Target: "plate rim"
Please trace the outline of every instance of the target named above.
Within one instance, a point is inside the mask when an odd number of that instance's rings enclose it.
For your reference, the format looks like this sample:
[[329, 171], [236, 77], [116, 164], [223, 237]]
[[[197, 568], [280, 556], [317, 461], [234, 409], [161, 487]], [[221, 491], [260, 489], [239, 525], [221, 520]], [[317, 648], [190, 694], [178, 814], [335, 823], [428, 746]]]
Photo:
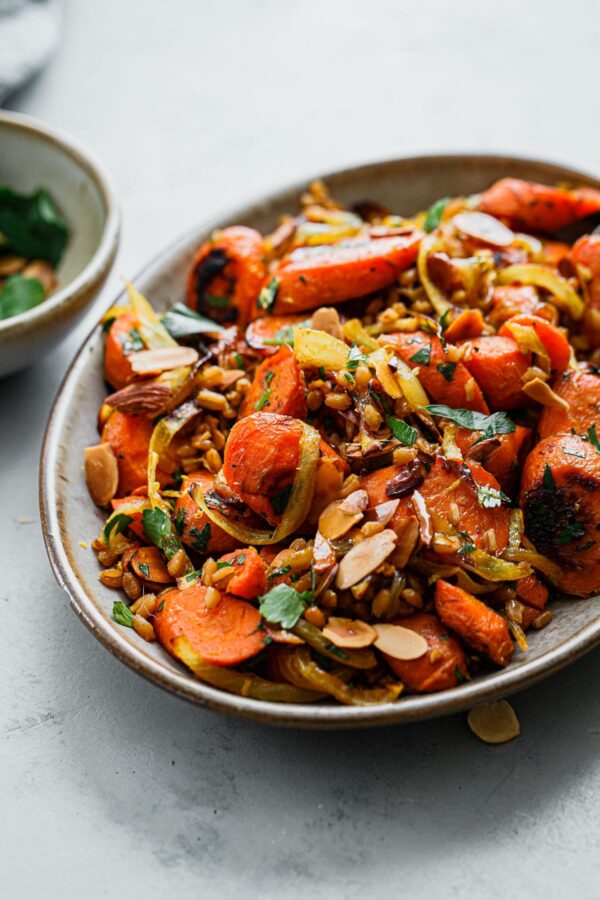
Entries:
[[[258, 722], [294, 727], [334, 729], [369, 727], [421, 721], [464, 711], [482, 703], [514, 694], [561, 670], [600, 644], [600, 615], [547, 652], [515, 669], [502, 669], [487, 675], [485, 681], [475, 680], [467, 685], [430, 694], [406, 695], [397, 702], [376, 706], [354, 707], [339, 705], [281, 704], [241, 697], [204, 684], [185, 670], [174, 671], [164, 667], [122, 636], [115, 624], [98, 607], [77, 576], [77, 569], [67, 550], [68, 544], [63, 538], [63, 526], [58, 499], [57, 481], [59, 436], [88, 353], [96, 343], [99, 327], [97, 323], [87, 335], [65, 373], [51, 407], [41, 446], [38, 482], [42, 533], [51, 568], [58, 583], [68, 595], [71, 607], [90, 632], [116, 657], [135, 672], [165, 690], [197, 705]], [[324, 180], [363, 173], [399, 163], [458, 161], [533, 164], [559, 170], [600, 187], [600, 180], [592, 174], [560, 163], [534, 157], [484, 153], [457, 152], [400, 156], [334, 170], [314, 177]], [[134, 282], [160, 274], [165, 259], [187, 244], [193, 234], [219, 227], [221, 222], [245, 217], [253, 208], [275, 201], [283, 195], [300, 191], [313, 179], [307, 177], [293, 183], [289, 182], [237, 205], [215, 213], [190, 228], [161, 248], [135, 276]], [[118, 303], [127, 292], [124, 287], [106, 308]]]

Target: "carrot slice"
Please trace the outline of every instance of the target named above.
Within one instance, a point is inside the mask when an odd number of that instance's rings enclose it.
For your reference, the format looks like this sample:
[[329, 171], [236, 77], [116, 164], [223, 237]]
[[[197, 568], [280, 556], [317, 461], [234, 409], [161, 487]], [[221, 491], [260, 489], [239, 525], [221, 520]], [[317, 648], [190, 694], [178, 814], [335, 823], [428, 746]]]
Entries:
[[[195, 485], [199, 483], [205, 494], [214, 490], [214, 476], [206, 470], [200, 470], [189, 474], [183, 482], [181, 491], [175, 506], [175, 521], [180, 523], [182, 543], [200, 553], [222, 553], [234, 550], [240, 546], [239, 542], [213, 522], [201, 511], [191, 495]], [[228, 513], [233, 518], [241, 518], [233, 507]]]
[[290, 347], [282, 347], [275, 355], [267, 358], [257, 368], [252, 385], [245, 398], [240, 410], [240, 419], [262, 409], [269, 412], [304, 419], [307, 413], [306, 398], [306, 385], [304, 375]]
[[277, 292], [272, 312], [276, 314], [294, 313], [338, 303], [351, 298], [360, 297], [381, 289], [393, 283], [399, 275], [415, 261], [422, 233], [416, 232], [410, 235], [370, 240], [361, 239], [351, 240], [327, 248], [319, 247], [299, 248], [281, 261], [273, 274], [277, 281]]
[[526, 533], [538, 551], [555, 561], [561, 568], [563, 574], [557, 585], [565, 592], [579, 596], [588, 596], [600, 591], [600, 545], [598, 526], [600, 522], [600, 454], [592, 443], [576, 435], [561, 433], [542, 439], [526, 458], [522, 473], [521, 504], [524, 512]]
[[492, 215], [509, 220], [512, 225], [529, 230], [550, 233], [558, 231], [584, 217], [600, 211], [600, 191], [590, 188], [581, 188], [574, 190], [567, 190], [512, 178], [503, 178], [482, 193], [477, 208]]
[[[526, 427], [518, 425], [513, 433], [496, 435], [493, 442], [487, 447], [480, 447], [481, 455], [477, 457], [478, 462], [497, 480], [502, 490], [511, 496], [517, 487], [520, 474], [521, 464], [530, 446], [532, 437], [532, 430]], [[470, 465], [471, 461], [468, 457], [468, 452], [482, 437], [482, 433], [459, 428], [455, 438], [456, 443]]]
[[587, 286], [588, 301], [583, 319], [583, 332], [588, 336], [593, 347], [600, 348], [600, 234], [583, 235], [573, 246], [571, 257], [574, 264], [582, 270], [585, 276], [590, 280], [586, 282]]
[[553, 372], [561, 373], [568, 367], [571, 357], [571, 349], [564, 330], [542, 318], [536, 315], [528, 314], [521, 314], [513, 317], [503, 324], [498, 333], [502, 336], [512, 337], [510, 330], [511, 323], [533, 328], [547, 352], [549, 356]]
[[545, 241], [543, 245], [543, 254], [544, 260], [547, 264], [557, 268], [561, 262], [566, 259], [570, 259], [571, 251], [571, 245], [558, 241]]
[[454, 408], [465, 408], [485, 413], [489, 410], [479, 385], [462, 362], [450, 362], [439, 338], [435, 335], [420, 331], [415, 333], [397, 333], [381, 336], [380, 342], [393, 347], [400, 357], [412, 368], [419, 368], [419, 380], [430, 398], [436, 402], [441, 402]]
[[435, 609], [443, 624], [457, 634], [471, 647], [477, 652], [482, 653], [499, 666], [506, 666], [513, 655], [514, 647], [506, 620], [480, 600], [466, 591], [441, 579], [436, 582], [435, 595]]
[[525, 604], [536, 609], [538, 611], [544, 611], [549, 597], [549, 592], [547, 588], [534, 573], [518, 580], [516, 584], [516, 590], [518, 598]]
[[271, 355], [277, 352], [284, 343], [292, 344], [292, 328], [307, 322], [306, 318], [301, 315], [276, 315], [274, 316], [263, 316], [254, 320], [247, 326], [245, 336], [248, 345], [265, 355]]
[[483, 336], [466, 342], [461, 345], [465, 350], [463, 361], [465, 366], [478, 383], [490, 408], [495, 411], [511, 410], [527, 404], [529, 400], [522, 390], [522, 377], [531, 364], [531, 354], [522, 354], [513, 338], [504, 336]]
[[426, 614], [416, 614], [398, 620], [393, 623], [416, 632], [426, 639], [428, 646], [427, 653], [420, 658], [406, 661], [383, 655], [392, 670], [410, 690], [421, 693], [430, 693], [454, 687], [468, 678], [467, 658], [460, 643], [441, 623], [437, 616]]
[[256, 230], [241, 226], [234, 226], [216, 233], [211, 240], [202, 245], [195, 256], [188, 276], [186, 297], [188, 305], [200, 313], [221, 323], [236, 322], [244, 327], [255, 305], [265, 273], [262, 236]]
[[266, 571], [265, 564], [254, 547], [247, 547], [226, 555], [220, 558], [219, 563], [228, 563], [236, 570], [227, 583], [227, 593], [250, 600], [264, 593], [266, 586]]
[[264, 646], [265, 632], [260, 629], [261, 617], [257, 609], [244, 601], [225, 594], [214, 608], [207, 608], [206, 603], [207, 588], [200, 583], [184, 590], [171, 589], [163, 594], [153, 620], [156, 636], [165, 649], [174, 655], [174, 641], [182, 635], [206, 663], [223, 666], [235, 666], [256, 655]]
[[552, 321], [556, 321], [557, 315], [556, 310], [552, 305], [541, 302], [537, 289], [530, 285], [501, 285], [494, 288], [491, 301], [491, 305], [488, 317], [490, 323], [497, 328], [508, 319], [516, 315], [525, 314], [533, 314]]
[[117, 317], [112, 323], [108, 331], [106, 338], [104, 360], [104, 375], [109, 384], [118, 390], [126, 386], [132, 379], [134, 375], [129, 359], [129, 354], [134, 348], [143, 349], [143, 347], [133, 343], [135, 336], [131, 334], [136, 325], [136, 318], [133, 312], [127, 312]]
[[[133, 492], [147, 483], [147, 472], [149, 445], [153, 429], [152, 422], [145, 417], [113, 411], [102, 431], [102, 441], [110, 444], [117, 459], [119, 471], [118, 495], [122, 497]], [[169, 463], [168, 454], [163, 454], [161, 461], [162, 467], [157, 470], [156, 476], [162, 488], [173, 480], [170, 473], [178, 466], [175, 462]]]
[[555, 393], [570, 404], [566, 411], [548, 407], [543, 407], [538, 426], [540, 437], [544, 438], [560, 432], [570, 432], [572, 428], [576, 433], [584, 435], [595, 425], [600, 433], [600, 376], [590, 369], [572, 369], [565, 372], [553, 382], [552, 386]]
[[[133, 521], [127, 526], [131, 531], [139, 537], [146, 540], [145, 534], [142, 525], [142, 520], [144, 508], [134, 511], [130, 511], [126, 514], [131, 517]], [[139, 500], [141, 506], [143, 501], [141, 499], [137, 494], [118, 499], [112, 499], [111, 504], [113, 511], [117, 509], [124, 504], [129, 504], [133, 501]]]

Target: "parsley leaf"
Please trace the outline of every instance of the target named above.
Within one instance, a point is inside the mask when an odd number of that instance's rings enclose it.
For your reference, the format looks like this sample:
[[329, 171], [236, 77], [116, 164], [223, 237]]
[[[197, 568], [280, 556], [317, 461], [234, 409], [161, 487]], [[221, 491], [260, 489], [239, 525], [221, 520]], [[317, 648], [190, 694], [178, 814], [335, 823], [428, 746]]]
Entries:
[[171, 519], [164, 511], [157, 507], [144, 510], [142, 518], [142, 525], [145, 536], [162, 551], [164, 552], [169, 559], [180, 549], [181, 544], [177, 529], [173, 530]]
[[181, 303], [177, 303], [173, 308], [162, 316], [162, 323], [172, 337], [176, 340], [201, 334], [215, 334], [225, 331], [222, 326], [210, 319], [203, 316]]
[[360, 362], [366, 362], [366, 357], [355, 343], [353, 343], [349, 351], [348, 356], [347, 369], [353, 370], [357, 368]]
[[413, 446], [418, 435], [417, 430], [403, 421], [394, 417], [388, 415], [386, 418], [386, 422], [394, 437], [403, 444], [407, 446]]
[[429, 233], [436, 229], [439, 225], [444, 211], [448, 203], [449, 198], [442, 198], [433, 203], [427, 213], [423, 226], [426, 233]]
[[409, 359], [410, 362], [414, 362], [419, 364], [428, 365], [430, 364], [431, 354], [431, 345], [429, 344], [422, 347], [412, 356]]
[[261, 289], [257, 301], [257, 307], [269, 313], [275, 302], [279, 288], [279, 281], [277, 278], [273, 278], [268, 284]]
[[261, 410], [264, 406], [268, 404], [271, 396], [271, 390], [270, 385], [275, 373], [272, 371], [268, 371], [266, 374], [265, 379], [267, 387], [255, 405], [255, 410]]
[[432, 415], [446, 418], [453, 422], [470, 430], [483, 432], [483, 437], [479, 440], [484, 440], [499, 434], [505, 434], [515, 432], [516, 426], [505, 412], [497, 412], [490, 415], [486, 415], [475, 411], [464, 409], [456, 409], [440, 404], [425, 406], [424, 409]]
[[18, 274], [7, 278], [0, 291], [0, 320], [8, 318], [30, 310], [40, 304], [45, 296], [45, 290], [38, 278], [26, 278]]
[[132, 328], [129, 332], [125, 333], [120, 336], [120, 340], [124, 354], [128, 355], [131, 353], [144, 350], [145, 346], [140, 333], [136, 328]]
[[543, 485], [547, 490], [554, 491], [556, 490], [556, 487], [551, 468], [547, 462], [545, 465], [543, 476]]
[[259, 598], [259, 611], [265, 620], [274, 624], [279, 624], [286, 629], [291, 629], [297, 622], [305, 609], [305, 603], [301, 595], [293, 588], [287, 584], [281, 583]]
[[69, 229], [47, 191], [40, 187], [30, 195], [20, 194], [7, 187], [1, 187], [0, 192], [0, 232], [3, 249], [28, 259], [44, 259], [54, 267], [59, 265], [69, 236]]
[[193, 541], [192, 548], [199, 552], [204, 552], [211, 537], [211, 527], [209, 523], [206, 523], [200, 531], [195, 527], [191, 528], [189, 533]]
[[600, 455], [600, 441], [598, 437], [595, 424], [593, 424], [588, 430], [586, 435], [587, 439], [594, 447]]
[[448, 361], [447, 362], [439, 363], [436, 367], [437, 369], [447, 382], [452, 382], [455, 369], [456, 369], [457, 363]]
[[119, 624], [128, 627], [133, 627], [134, 616], [130, 609], [121, 601], [116, 601], [113, 605], [113, 619]]
[[500, 507], [503, 502], [510, 502], [510, 498], [500, 490], [487, 486], [481, 485], [477, 485], [477, 497], [479, 504], [486, 508], [493, 508]]
[[116, 515], [112, 515], [104, 526], [103, 533], [104, 542], [108, 548], [112, 536], [123, 532], [133, 520], [131, 516], [121, 513], [117, 513]]

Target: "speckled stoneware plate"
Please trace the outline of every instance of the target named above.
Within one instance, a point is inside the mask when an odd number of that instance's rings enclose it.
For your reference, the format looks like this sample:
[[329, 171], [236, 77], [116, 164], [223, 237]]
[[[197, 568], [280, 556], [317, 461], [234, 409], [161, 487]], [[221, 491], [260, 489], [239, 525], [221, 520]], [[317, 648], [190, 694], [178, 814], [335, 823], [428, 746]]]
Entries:
[[[145, 643], [130, 629], [119, 626], [110, 617], [115, 594], [99, 584], [96, 554], [78, 544], [98, 536], [104, 517], [88, 498], [82, 464], [84, 447], [97, 442], [96, 413], [106, 391], [102, 376], [103, 339], [98, 326], [85, 342], [74, 361], [60, 389], [49, 420], [41, 460], [41, 502], [43, 530], [50, 560], [58, 581], [68, 593], [74, 609], [93, 634], [118, 658], [154, 683], [188, 700], [221, 711], [270, 723], [315, 728], [341, 728], [408, 722], [451, 713], [519, 691], [570, 663], [600, 643], [600, 599], [555, 603], [553, 622], [542, 631], [531, 633], [528, 653], [516, 652], [513, 661], [506, 669], [485, 674], [466, 685], [432, 695], [406, 696], [393, 704], [360, 708], [322, 703], [308, 705], [272, 704], [231, 695], [199, 682], [158, 645]], [[407, 215], [425, 207], [441, 196], [478, 192], [499, 177], [509, 175], [550, 183], [566, 181], [600, 187], [600, 182], [581, 172], [546, 163], [505, 157], [459, 155], [410, 158], [373, 164], [324, 176], [335, 197], [347, 203], [367, 198], [380, 201]], [[305, 184], [296, 185], [207, 222], [167, 249], [134, 280], [159, 310], [182, 298], [185, 274], [195, 249], [216, 228], [235, 223], [245, 224], [266, 232], [274, 227], [282, 213], [294, 208]]]

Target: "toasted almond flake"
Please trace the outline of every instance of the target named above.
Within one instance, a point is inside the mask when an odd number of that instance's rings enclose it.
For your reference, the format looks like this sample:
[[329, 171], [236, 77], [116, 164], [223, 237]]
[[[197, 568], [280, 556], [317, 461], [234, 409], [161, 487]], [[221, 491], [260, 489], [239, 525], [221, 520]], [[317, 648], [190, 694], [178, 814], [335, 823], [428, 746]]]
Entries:
[[393, 499], [377, 505], [370, 510], [368, 514], [371, 521], [378, 522], [381, 524], [386, 525], [391, 521], [399, 505], [400, 501], [399, 499]]
[[359, 511], [353, 514], [345, 513], [341, 508], [341, 504], [346, 501], [338, 501], [331, 503], [324, 509], [319, 518], [318, 528], [321, 533], [327, 540], [333, 540], [344, 535], [357, 523], [363, 518], [363, 513]]
[[510, 245], [515, 239], [514, 233], [497, 219], [485, 213], [474, 211], [460, 213], [452, 218], [452, 224], [464, 234], [491, 245], [503, 247]]
[[377, 633], [374, 628], [365, 622], [346, 618], [331, 617], [327, 625], [323, 630], [323, 636], [327, 638], [331, 643], [340, 648], [348, 648], [357, 649], [367, 647], [374, 643], [377, 637]]
[[398, 539], [397, 549], [396, 549], [393, 560], [395, 566], [400, 569], [404, 568], [415, 550], [420, 534], [420, 528], [418, 520], [415, 516], [409, 516], [400, 524], [395, 528]]
[[230, 387], [240, 379], [246, 375], [245, 371], [241, 369], [232, 369], [228, 370], [222, 370], [222, 374], [219, 382], [218, 383], [221, 388], [226, 389]]
[[87, 487], [93, 502], [102, 507], [107, 505], [114, 497], [117, 490], [119, 477], [117, 460], [111, 445], [106, 442], [84, 449], [84, 463]]
[[332, 307], [320, 307], [313, 312], [309, 328], [316, 330], [323, 331], [340, 340], [344, 339], [343, 331], [338, 311]]
[[397, 536], [394, 531], [387, 529], [379, 533], [366, 538], [353, 546], [340, 562], [336, 578], [336, 587], [342, 591], [355, 585], [376, 569], [392, 553], [397, 541]]
[[335, 565], [336, 559], [332, 546], [330, 544], [320, 531], [316, 531], [313, 548], [313, 563], [315, 572], [320, 574], [326, 571]]
[[181, 346], [175, 347], [166, 347], [150, 350], [139, 351], [129, 354], [128, 359], [132, 369], [136, 374], [147, 375], [182, 367], [194, 365], [198, 358], [198, 353], [194, 348]]
[[523, 384], [525, 384], [533, 380], [538, 379], [542, 381], [548, 381], [549, 375], [545, 372], [536, 366], [531, 366], [525, 371], [521, 377]]
[[412, 496], [412, 500], [417, 516], [419, 522], [421, 539], [426, 546], [430, 546], [433, 536], [433, 530], [432, 521], [424, 499], [420, 492], [415, 490]]
[[569, 403], [555, 393], [547, 383], [538, 378], [535, 378], [524, 385], [522, 389], [525, 394], [531, 399], [545, 406], [563, 411], [569, 410]]
[[468, 724], [472, 732], [484, 742], [492, 744], [504, 743], [520, 735], [520, 726], [516, 715], [510, 704], [505, 699], [477, 706], [469, 712], [467, 718]]
[[363, 513], [366, 509], [368, 505], [368, 493], [364, 490], [358, 490], [345, 497], [339, 505], [340, 510], [346, 514], [350, 515], [354, 515], [358, 513]]
[[375, 642], [375, 647], [392, 658], [403, 660], [411, 660], [421, 658], [428, 650], [428, 644], [426, 639], [420, 634], [402, 626], [386, 624], [378, 624], [373, 627], [377, 634]]

